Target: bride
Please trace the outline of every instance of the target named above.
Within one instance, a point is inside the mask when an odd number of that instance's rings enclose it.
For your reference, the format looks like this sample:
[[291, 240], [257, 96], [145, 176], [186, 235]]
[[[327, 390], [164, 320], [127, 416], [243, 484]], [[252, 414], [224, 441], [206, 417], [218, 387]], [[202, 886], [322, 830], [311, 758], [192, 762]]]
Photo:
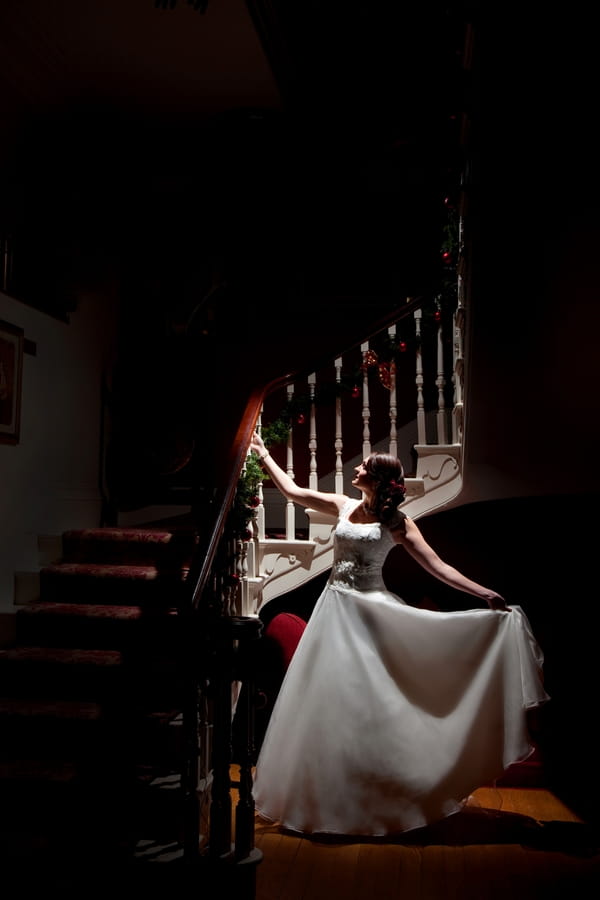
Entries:
[[[415, 522], [398, 508], [405, 497], [402, 462], [389, 454], [373, 453], [356, 467], [353, 483], [361, 498], [301, 488], [273, 459], [258, 432], [254, 434], [249, 448], [258, 455], [271, 481], [289, 501], [335, 516], [334, 559], [330, 577], [315, 606], [280, 689], [258, 757], [254, 780], [255, 809], [262, 818], [295, 832], [371, 836], [391, 835], [432, 823], [461, 809], [469, 793], [499, 777], [508, 766], [529, 756], [533, 749], [527, 728], [526, 711], [549, 700], [543, 686], [543, 655], [522, 608], [508, 605], [499, 593], [474, 581], [443, 560], [427, 542]], [[414, 608], [386, 588], [381, 570], [389, 551], [398, 543], [429, 573], [451, 587], [470, 594], [490, 608], [445, 612]]]

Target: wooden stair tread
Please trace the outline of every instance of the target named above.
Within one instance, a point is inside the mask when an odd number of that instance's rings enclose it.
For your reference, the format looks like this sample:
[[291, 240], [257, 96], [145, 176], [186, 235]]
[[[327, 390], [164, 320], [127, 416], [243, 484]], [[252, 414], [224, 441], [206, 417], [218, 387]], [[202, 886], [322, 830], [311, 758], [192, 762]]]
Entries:
[[79, 576], [99, 578], [118, 578], [130, 580], [153, 580], [166, 575], [173, 576], [177, 574], [183, 577], [187, 574], [188, 568], [184, 566], [177, 568], [160, 568], [155, 565], [129, 564], [110, 564], [99, 562], [62, 562], [44, 566], [40, 573], [41, 577], [72, 577]]
[[21, 645], [0, 651], [0, 662], [15, 662], [74, 665], [103, 666], [118, 666], [122, 664], [123, 658], [122, 654], [119, 650], [80, 648], [49, 647], [25, 646]]
[[81, 529], [69, 529], [63, 533], [63, 540], [67, 541], [88, 539], [110, 541], [130, 541], [136, 543], [151, 543], [168, 544], [176, 539], [176, 533], [168, 529], [132, 527], [123, 526], [115, 527], [109, 526], [105, 527]]
[[12, 781], [16, 779], [22, 781], [39, 781], [37, 780], [65, 783], [72, 782], [79, 779], [80, 768], [76, 762], [64, 760], [35, 758], [37, 759], [0, 759], [0, 782]]
[[98, 721], [102, 716], [102, 706], [94, 701], [20, 697], [0, 697], [0, 717], [18, 717], [23, 719], [37, 717], [58, 720], [77, 720]]
[[165, 529], [105, 527], [65, 531], [62, 537], [63, 562], [84, 562], [115, 563], [121, 560], [130, 564], [189, 565], [196, 541], [195, 533], [190, 529], [175, 531]]
[[77, 529], [63, 533], [63, 558], [40, 568], [38, 598], [16, 609], [16, 635], [12, 646], [0, 649], [0, 797], [10, 827], [3, 836], [14, 842], [14, 852], [36, 856], [38, 846], [48, 847], [51, 856], [64, 847], [87, 846], [91, 832], [102, 838], [95, 842], [105, 854], [107, 842], [130, 849], [140, 837], [177, 836], [181, 827], [181, 780], [185, 738], [182, 720], [183, 681], [179, 604], [196, 540], [191, 531], [175, 533], [166, 528]]
[[[17, 616], [43, 616], [75, 618], [80, 617], [88, 619], [115, 619], [125, 621], [136, 621], [142, 618], [148, 618], [148, 613], [139, 605], [130, 605], [71, 603], [39, 600], [25, 605], [17, 610]], [[177, 610], [173, 608], [165, 608], [160, 611], [161, 616], [173, 617], [177, 615]]]

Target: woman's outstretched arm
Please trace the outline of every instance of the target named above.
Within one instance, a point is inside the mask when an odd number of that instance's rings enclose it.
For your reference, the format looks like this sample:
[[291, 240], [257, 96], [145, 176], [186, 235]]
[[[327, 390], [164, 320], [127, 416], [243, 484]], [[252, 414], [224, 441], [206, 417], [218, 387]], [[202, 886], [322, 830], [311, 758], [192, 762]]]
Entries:
[[454, 567], [445, 562], [439, 556], [427, 542], [422, 533], [414, 521], [406, 516], [401, 526], [393, 530], [394, 539], [403, 546], [416, 561], [428, 572], [439, 580], [453, 588], [472, 595], [484, 602], [492, 609], [507, 610], [506, 602], [502, 596], [495, 591], [480, 584], [467, 577]]
[[279, 466], [270, 454], [259, 434], [254, 432], [249, 449], [258, 455], [269, 478], [280, 492], [289, 500], [306, 508], [312, 508], [330, 515], [337, 517], [342, 507], [348, 498], [344, 495], [316, 491], [298, 486], [294, 480]]

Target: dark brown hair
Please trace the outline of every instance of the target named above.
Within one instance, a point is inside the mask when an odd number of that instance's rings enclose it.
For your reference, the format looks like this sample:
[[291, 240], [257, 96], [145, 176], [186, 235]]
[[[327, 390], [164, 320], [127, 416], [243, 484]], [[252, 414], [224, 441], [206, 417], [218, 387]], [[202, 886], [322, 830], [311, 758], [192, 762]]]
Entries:
[[365, 461], [365, 466], [367, 473], [375, 482], [375, 495], [373, 507], [373, 511], [379, 520], [384, 523], [388, 522], [393, 516], [397, 508], [405, 500], [404, 474], [401, 462], [398, 458], [388, 453], [378, 452], [371, 454]]

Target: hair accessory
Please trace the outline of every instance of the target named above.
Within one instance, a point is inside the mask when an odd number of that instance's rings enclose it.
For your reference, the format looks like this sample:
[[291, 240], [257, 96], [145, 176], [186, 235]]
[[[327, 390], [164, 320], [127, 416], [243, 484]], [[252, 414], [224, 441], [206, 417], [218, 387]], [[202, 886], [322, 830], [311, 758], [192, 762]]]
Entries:
[[404, 493], [406, 492], [406, 489], [404, 485], [399, 483], [394, 480], [390, 480], [389, 485], [390, 489]]

